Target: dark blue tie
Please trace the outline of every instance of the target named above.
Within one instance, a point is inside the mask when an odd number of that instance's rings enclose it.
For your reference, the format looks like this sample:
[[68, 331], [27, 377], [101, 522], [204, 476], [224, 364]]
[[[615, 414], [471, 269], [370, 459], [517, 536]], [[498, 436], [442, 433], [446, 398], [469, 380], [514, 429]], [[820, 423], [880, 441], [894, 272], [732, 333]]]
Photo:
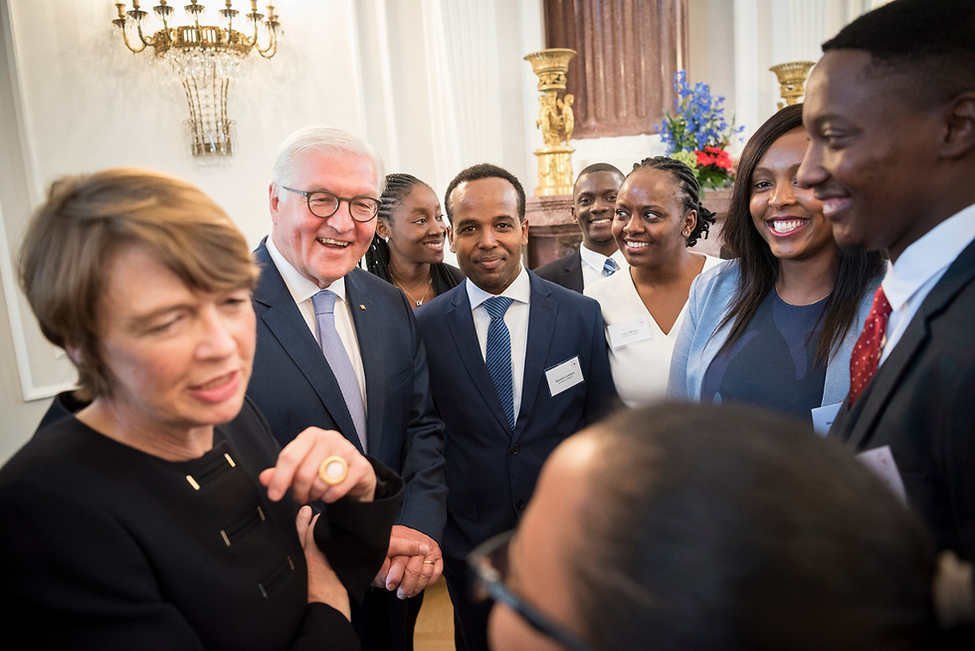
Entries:
[[504, 320], [504, 316], [513, 299], [506, 297], [493, 297], [486, 300], [482, 303], [492, 319], [488, 328], [485, 360], [488, 371], [505, 412], [510, 429], [514, 429], [513, 389], [512, 378], [510, 334]]
[[604, 264], [603, 270], [606, 276], [610, 276], [614, 274], [618, 269], [616, 262], [611, 258], [607, 258]]

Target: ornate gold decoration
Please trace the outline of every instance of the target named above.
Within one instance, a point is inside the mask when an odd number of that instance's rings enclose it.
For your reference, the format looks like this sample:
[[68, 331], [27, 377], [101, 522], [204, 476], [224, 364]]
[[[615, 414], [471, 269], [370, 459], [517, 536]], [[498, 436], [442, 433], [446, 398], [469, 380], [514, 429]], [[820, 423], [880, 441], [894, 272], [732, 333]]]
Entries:
[[780, 93], [786, 104], [778, 101], [777, 105], [780, 110], [786, 105], [795, 105], [805, 93], [805, 82], [811, 69], [816, 63], [809, 61], [799, 61], [779, 64], [768, 69], [776, 74], [780, 87]]
[[571, 194], [574, 182], [571, 159], [571, 154], [575, 151], [569, 144], [574, 129], [573, 94], [565, 94], [562, 99], [557, 94], [566, 88], [566, 73], [569, 61], [576, 55], [576, 51], [563, 48], [552, 48], [529, 54], [523, 58], [532, 64], [534, 72], [539, 78], [538, 90], [542, 93], [539, 97], [540, 111], [536, 124], [542, 133], [544, 147], [534, 152], [539, 160], [539, 185], [533, 193], [537, 196], [547, 196]]
[[[277, 51], [279, 23], [273, 4], [267, 4], [267, 16], [257, 12], [257, 0], [250, 0], [250, 12], [238, 20], [239, 11], [232, 8], [232, 0], [223, 0], [224, 8], [215, 12], [225, 21], [224, 26], [200, 24], [206, 8], [202, 2], [192, 0], [185, 8], [184, 24], [175, 24], [174, 9], [162, 0], [153, 9], [155, 26], [150, 27], [149, 12], [141, 9], [139, 0], [132, 0], [132, 9], [127, 11], [123, 2], [114, 3], [119, 16], [111, 22], [120, 29], [126, 48], [137, 54], [152, 45], [157, 57], [166, 61], [180, 79], [189, 105], [190, 119], [185, 121], [191, 140], [191, 153], [198, 157], [231, 157], [235, 147], [235, 124], [227, 115], [227, 97], [230, 81], [237, 76], [240, 62], [253, 50], [265, 58], [272, 58]], [[130, 41], [129, 33], [134, 30], [139, 41]]]

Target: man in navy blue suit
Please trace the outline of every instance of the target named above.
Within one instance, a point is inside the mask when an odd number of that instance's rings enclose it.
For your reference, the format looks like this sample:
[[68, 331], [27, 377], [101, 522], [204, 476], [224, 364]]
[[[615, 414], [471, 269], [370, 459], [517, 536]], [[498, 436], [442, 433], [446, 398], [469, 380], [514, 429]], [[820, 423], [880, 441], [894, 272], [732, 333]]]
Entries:
[[[446, 515], [442, 449], [443, 423], [436, 417], [429, 394], [427, 361], [411, 310], [401, 291], [355, 266], [372, 241], [384, 169], [381, 158], [370, 146], [346, 132], [326, 127], [307, 127], [292, 134], [279, 150], [268, 191], [272, 230], [254, 253], [263, 271], [253, 298], [257, 321], [257, 348], [248, 395], [256, 402], [283, 446], [309, 425], [339, 431], [360, 449], [400, 473], [406, 482], [405, 501], [391, 537], [387, 561], [376, 582], [387, 590], [372, 589], [361, 608], [353, 607], [353, 621], [366, 649], [412, 649], [412, 630], [419, 599], [412, 609], [399, 600], [414, 596], [441, 574], [443, 563], [439, 545]], [[422, 555], [409, 555], [409, 545], [429, 551]]]
[[565, 438], [602, 417], [617, 401], [611, 376], [600, 309], [595, 301], [539, 278], [521, 266], [521, 252], [528, 239], [524, 190], [515, 176], [494, 165], [482, 164], [464, 170], [448, 185], [444, 205], [453, 230], [451, 248], [468, 280], [416, 310], [420, 332], [430, 356], [431, 392], [444, 424], [448, 517], [444, 535], [445, 576], [466, 651], [487, 650], [486, 628], [489, 605], [472, 600], [472, 580], [464, 560], [473, 547], [491, 536], [515, 528], [531, 496], [542, 464], [552, 450]]

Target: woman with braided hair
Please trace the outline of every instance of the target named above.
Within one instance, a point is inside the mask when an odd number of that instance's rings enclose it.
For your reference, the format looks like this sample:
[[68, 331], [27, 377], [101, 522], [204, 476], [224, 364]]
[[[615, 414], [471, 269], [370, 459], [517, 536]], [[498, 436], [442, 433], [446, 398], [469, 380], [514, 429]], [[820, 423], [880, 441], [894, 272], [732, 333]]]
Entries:
[[444, 263], [444, 247], [448, 231], [437, 196], [429, 186], [412, 175], [401, 173], [386, 175], [378, 217], [376, 234], [366, 256], [367, 270], [401, 289], [409, 299], [411, 307], [415, 308], [457, 285], [464, 278], [459, 269]]
[[613, 378], [620, 397], [628, 406], [638, 407], [663, 397], [666, 393], [671, 357], [683, 317], [691, 283], [701, 272], [719, 264], [719, 259], [691, 252], [688, 248], [707, 235], [715, 215], [701, 205], [699, 185], [691, 169], [679, 161], [665, 157], [653, 157], [638, 163], [626, 178], [618, 194], [613, 223], [613, 234], [629, 265], [628, 273], [617, 273], [586, 288], [585, 294], [597, 300], [602, 308]]

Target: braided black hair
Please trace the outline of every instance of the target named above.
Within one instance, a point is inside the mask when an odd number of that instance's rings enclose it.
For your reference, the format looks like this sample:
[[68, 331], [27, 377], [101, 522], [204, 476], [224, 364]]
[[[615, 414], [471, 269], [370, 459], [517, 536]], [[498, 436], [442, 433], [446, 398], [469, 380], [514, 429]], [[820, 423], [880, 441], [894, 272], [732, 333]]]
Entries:
[[686, 247], [693, 247], [701, 237], [707, 239], [711, 225], [715, 223], [715, 214], [703, 206], [700, 199], [700, 186], [692, 170], [685, 164], [678, 160], [663, 156], [658, 156], [644, 159], [639, 163], [635, 163], [630, 175], [641, 169], [656, 169], [666, 171], [672, 174], [681, 185], [681, 194], [685, 212], [692, 210], [696, 211], [697, 217], [695, 228], [686, 238]]
[[[421, 185], [430, 188], [427, 184], [414, 176], [404, 173], [394, 173], [386, 176], [384, 189], [380, 197], [380, 206], [377, 217], [390, 226], [392, 221], [392, 213], [397, 204], [405, 199], [417, 185]], [[389, 270], [390, 252], [388, 243], [376, 233], [365, 256], [367, 271], [392, 284], [393, 280]], [[439, 295], [455, 286], [457, 282], [443, 264], [431, 264], [431, 276], [435, 294]]]

